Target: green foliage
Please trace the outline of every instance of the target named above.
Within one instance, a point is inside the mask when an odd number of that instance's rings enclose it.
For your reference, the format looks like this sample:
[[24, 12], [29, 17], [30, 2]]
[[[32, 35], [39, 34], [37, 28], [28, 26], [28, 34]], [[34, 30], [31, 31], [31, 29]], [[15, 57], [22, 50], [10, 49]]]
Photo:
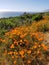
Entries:
[[33, 16], [33, 20], [38, 21], [42, 19], [43, 19], [43, 18], [42, 14], [38, 14]]
[[23, 15], [16, 17], [3, 18], [0, 19], [0, 32], [1, 30], [0, 35], [2, 33], [3, 34], [8, 31], [16, 27], [22, 26], [26, 25], [25, 26], [31, 25], [34, 21], [38, 21], [42, 19], [43, 19], [43, 17], [44, 13], [38, 13], [34, 14], [24, 13]]

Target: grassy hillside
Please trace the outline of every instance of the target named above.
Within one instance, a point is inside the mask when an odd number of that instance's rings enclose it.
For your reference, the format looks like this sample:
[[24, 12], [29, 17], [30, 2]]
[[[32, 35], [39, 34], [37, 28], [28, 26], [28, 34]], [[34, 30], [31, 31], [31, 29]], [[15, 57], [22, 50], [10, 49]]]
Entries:
[[49, 42], [48, 45], [44, 42], [45, 40], [45, 35], [47, 31], [49, 34], [49, 13], [39, 13], [37, 14], [23, 14], [23, 15], [18, 17], [6, 18], [0, 19], [0, 65], [48, 65], [49, 61]]

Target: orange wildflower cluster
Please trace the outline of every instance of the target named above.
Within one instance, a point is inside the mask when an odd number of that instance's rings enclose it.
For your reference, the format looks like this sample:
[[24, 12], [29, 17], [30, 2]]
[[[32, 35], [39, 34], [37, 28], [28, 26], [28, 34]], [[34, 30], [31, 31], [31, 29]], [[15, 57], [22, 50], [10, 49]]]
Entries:
[[5, 42], [6, 44], [6, 40], [5, 40], [1, 38], [0, 39], [1, 42]]
[[[36, 56], [40, 56], [41, 57], [41, 54], [43, 54], [43, 52], [46, 52], [48, 50], [48, 47], [44, 43], [42, 43], [44, 39], [44, 34], [42, 32], [34, 32], [34, 31], [32, 31], [32, 28], [29, 28], [29, 27], [24, 27], [24, 28], [23, 27], [15, 28], [14, 30], [11, 30], [10, 32], [5, 33], [5, 38], [4, 38], [5, 40], [0, 39], [2, 42], [6, 42], [5, 48], [6, 47], [4, 54], [6, 54], [7, 55], [7, 57], [9, 57], [12, 58], [10, 59], [11, 62], [13, 62], [13, 65], [16, 65], [16, 64], [18, 65], [17, 62], [18, 62], [18, 59], [20, 63], [22, 63], [22, 61], [24, 62], [24, 65], [25, 63], [30, 64], [32, 60], [36, 58]], [[11, 59], [13, 59], [11, 60]], [[21, 60], [23, 60], [21, 61]], [[5, 41], [6, 40], [6, 41]], [[20, 61], [21, 61], [21, 62]], [[27, 62], [26, 61], [27, 61]]]
[[44, 45], [46, 44], [41, 44], [41, 45], [45, 51], [48, 49], [48, 46]]

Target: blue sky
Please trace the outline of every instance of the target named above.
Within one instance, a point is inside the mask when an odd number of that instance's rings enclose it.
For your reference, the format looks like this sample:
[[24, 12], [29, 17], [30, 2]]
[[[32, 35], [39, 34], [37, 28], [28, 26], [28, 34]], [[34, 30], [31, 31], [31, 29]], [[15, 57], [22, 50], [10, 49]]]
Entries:
[[35, 12], [38, 11], [36, 12], [41, 11], [48, 9], [49, 9], [49, 0], [0, 0], [0, 11], [30, 11]]

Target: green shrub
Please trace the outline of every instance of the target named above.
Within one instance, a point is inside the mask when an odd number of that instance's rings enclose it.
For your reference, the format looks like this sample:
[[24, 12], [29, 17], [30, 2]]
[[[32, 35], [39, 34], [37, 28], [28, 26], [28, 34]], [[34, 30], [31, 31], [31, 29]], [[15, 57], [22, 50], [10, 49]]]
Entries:
[[38, 21], [44, 18], [43, 17], [41, 14], [37, 14], [37, 15], [33, 17], [33, 20]]

